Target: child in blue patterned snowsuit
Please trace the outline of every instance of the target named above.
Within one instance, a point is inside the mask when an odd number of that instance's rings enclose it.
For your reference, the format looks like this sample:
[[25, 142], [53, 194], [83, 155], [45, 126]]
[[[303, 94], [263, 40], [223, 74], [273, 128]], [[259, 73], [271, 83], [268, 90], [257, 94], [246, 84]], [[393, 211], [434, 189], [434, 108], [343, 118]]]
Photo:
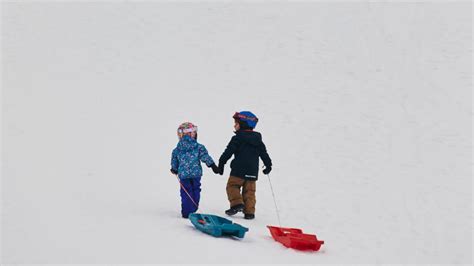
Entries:
[[197, 143], [197, 127], [191, 123], [186, 122], [180, 125], [178, 132], [179, 141], [176, 148], [172, 151], [171, 166], [171, 172], [179, 177], [181, 185], [180, 191], [181, 199], [181, 213], [183, 218], [188, 218], [189, 214], [197, 211], [199, 205], [201, 186], [200, 180], [202, 175], [202, 171], [201, 162], [204, 162], [207, 166], [212, 168], [215, 173], [219, 173], [219, 169], [215, 164], [213, 160], [209, 155], [204, 145]]

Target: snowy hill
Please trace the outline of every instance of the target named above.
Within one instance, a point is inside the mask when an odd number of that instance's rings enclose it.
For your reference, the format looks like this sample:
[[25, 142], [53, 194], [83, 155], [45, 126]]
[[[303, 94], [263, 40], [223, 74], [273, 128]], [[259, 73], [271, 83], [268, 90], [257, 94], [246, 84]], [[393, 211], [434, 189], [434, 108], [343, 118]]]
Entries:
[[[1, 263], [340, 263], [432, 263], [451, 264], [472, 262], [472, 61], [472, 3], [242, 3], [238, 4], [207, 2], [197, 3], [106, 2], [84, 3], [23, 3], [3, 2], [2, 7], [2, 236]], [[260, 119], [258, 126], [274, 163], [271, 176], [283, 226], [296, 227], [315, 234], [326, 243], [318, 253], [306, 253], [287, 249], [271, 238], [266, 226], [278, 224], [268, 179], [262, 175], [257, 183], [256, 220], [246, 221], [240, 214], [231, 220], [251, 228], [243, 240], [213, 238], [198, 231], [179, 214], [179, 186], [174, 176], [169, 173], [171, 152], [177, 143], [176, 128], [182, 122], [191, 121], [199, 126], [199, 142], [205, 145], [214, 159], [218, 159], [232, 135], [232, 113], [251, 109]], [[214, 175], [208, 167], [204, 171], [200, 212], [225, 216], [223, 211], [228, 208], [225, 187], [230, 168], [227, 164], [224, 176]]]

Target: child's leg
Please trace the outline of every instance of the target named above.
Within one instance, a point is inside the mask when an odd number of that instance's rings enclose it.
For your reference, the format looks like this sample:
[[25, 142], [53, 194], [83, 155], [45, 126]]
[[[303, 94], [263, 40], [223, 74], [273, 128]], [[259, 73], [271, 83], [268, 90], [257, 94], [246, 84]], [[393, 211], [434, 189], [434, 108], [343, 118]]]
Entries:
[[239, 177], [230, 176], [227, 183], [226, 190], [229, 202], [231, 207], [241, 204], [243, 204], [242, 194], [241, 196], [240, 190], [244, 182], [244, 179], [238, 178]]
[[193, 208], [192, 212], [196, 212], [198, 208], [200, 199], [201, 185], [200, 179], [191, 179], [192, 192], [190, 192], [191, 195], [194, 201], [198, 206], [195, 206], [193, 203]]
[[256, 187], [256, 181], [245, 181], [243, 185], [243, 200], [245, 205], [244, 209], [244, 213], [247, 214], [255, 214], [256, 196], [255, 197]]
[[[190, 213], [196, 208], [190, 198], [181, 186], [180, 190], [181, 200], [181, 212], [183, 217], [187, 218]], [[191, 196], [192, 190], [191, 179], [184, 179], [179, 181], [181, 182], [181, 183]]]

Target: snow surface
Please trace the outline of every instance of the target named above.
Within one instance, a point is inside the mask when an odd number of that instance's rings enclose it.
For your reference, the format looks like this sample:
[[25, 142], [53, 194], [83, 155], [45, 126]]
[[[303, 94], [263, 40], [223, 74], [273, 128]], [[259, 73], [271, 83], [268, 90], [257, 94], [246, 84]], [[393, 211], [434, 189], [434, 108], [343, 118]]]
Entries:
[[[353, 3], [301, 2], [297, 3], [137, 2], [121, 3], [99, 2], [80, 3], [60, 2], [2, 2], [2, 263], [373, 263], [432, 263], [451, 264], [472, 262], [472, 4], [468, 1], [427, 3]], [[263, 174], [257, 184], [257, 219], [249, 222], [238, 215], [232, 220], [251, 229], [243, 240], [214, 238], [196, 231], [188, 220], [180, 218], [177, 180], [169, 172], [170, 154], [177, 142], [176, 129], [181, 122], [192, 121], [199, 126], [199, 138], [216, 161], [232, 136], [232, 113], [239, 110], [251, 110], [261, 118], [257, 128], [262, 133], [275, 166], [271, 176], [283, 226], [301, 228], [327, 242], [318, 253], [306, 253], [287, 249], [272, 240], [265, 225], [278, 225], [268, 180]], [[215, 175], [208, 169], [204, 170], [201, 212], [221, 215], [228, 206], [225, 190], [228, 165], [224, 176]]]

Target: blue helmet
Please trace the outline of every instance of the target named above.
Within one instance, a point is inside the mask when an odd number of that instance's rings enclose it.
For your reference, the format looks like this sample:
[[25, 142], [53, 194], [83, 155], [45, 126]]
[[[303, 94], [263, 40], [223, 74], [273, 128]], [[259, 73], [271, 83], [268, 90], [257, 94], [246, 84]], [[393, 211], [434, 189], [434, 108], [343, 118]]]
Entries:
[[258, 120], [258, 119], [252, 112], [248, 111], [242, 111], [240, 112], [236, 112], [233, 116], [233, 118], [239, 121], [244, 122], [248, 125], [248, 127], [252, 128], [252, 129], [256, 127]]

